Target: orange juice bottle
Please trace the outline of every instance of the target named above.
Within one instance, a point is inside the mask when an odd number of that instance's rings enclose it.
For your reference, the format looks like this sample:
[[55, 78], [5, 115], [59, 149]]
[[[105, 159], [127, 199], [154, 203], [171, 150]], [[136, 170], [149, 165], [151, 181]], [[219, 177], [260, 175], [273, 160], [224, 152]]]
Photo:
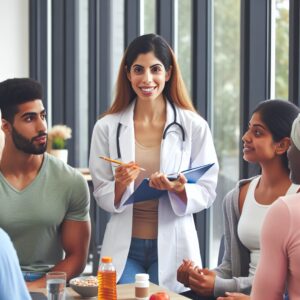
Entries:
[[112, 263], [112, 258], [110, 257], [102, 257], [101, 262], [99, 266], [98, 273], [98, 300], [117, 300], [116, 278], [116, 272], [115, 268]]

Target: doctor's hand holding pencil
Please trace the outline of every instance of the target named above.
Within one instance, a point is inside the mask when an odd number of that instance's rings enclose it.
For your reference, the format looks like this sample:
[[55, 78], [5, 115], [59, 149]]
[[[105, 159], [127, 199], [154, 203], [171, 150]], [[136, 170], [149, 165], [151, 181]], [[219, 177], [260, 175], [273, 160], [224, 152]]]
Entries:
[[127, 187], [128, 186], [136, 179], [141, 171], [145, 171], [145, 169], [141, 168], [139, 165], [132, 161], [133, 162], [126, 163], [113, 159], [103, 156], [98, 157], [106, 161], [119, 165], [115, 170], [115, 199], [114, 203], [116, 207], [118, 206], [121, 200], [123, 194]]
[[130, 183], [136, 179], [141, 171], [146, 171], [145, 169], [140, 167], [138, 164], [133, 161], [129, 162], [130, 163], [125, 163], [121, 161], [104, 156], [100, 156], [98, 157], [108, 162], [118, 165], [118, 167], [116, 167], [115, 174], [115, 181], [120, 184], [126, 188]]

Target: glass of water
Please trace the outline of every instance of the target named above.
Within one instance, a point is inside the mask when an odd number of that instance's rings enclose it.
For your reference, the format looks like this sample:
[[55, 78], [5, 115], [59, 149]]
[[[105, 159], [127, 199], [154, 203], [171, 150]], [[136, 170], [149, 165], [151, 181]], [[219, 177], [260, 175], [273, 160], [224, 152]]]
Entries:
[[56, 272], [48, 272], [46, 275], [47, 290], [47, 294], [48, 300], [64, 300], [65, 298], [66, 278], [66, 273], [64, 272], [58, 272], [54, 271]]

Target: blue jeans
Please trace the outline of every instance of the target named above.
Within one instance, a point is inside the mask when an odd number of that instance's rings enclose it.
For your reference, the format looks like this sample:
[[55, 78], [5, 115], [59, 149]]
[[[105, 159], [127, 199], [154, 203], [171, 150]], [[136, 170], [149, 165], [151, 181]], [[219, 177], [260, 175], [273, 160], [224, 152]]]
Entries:
[[158, 285], [158, 265], [157, 244], [157, 240], [140, 239], [136, 238], [132, 238], [128, 256], [124, 270], [122, 275], [117, 284], [134, 283], [135, 281], [135, 274], [140, 273], [149, 273], [150, 281]]

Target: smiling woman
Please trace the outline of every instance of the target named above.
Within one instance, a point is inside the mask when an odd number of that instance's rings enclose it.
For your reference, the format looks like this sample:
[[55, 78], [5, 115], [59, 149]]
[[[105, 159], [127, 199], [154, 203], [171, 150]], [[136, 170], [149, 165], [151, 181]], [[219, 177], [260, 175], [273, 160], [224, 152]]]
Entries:
[[[290, 179], [287, 158], [287, 151], [290, 145], [290, 133], [293, 122], [299, 112], [299, 108], [290, 102], [279, 100], [262, 101], [255, 109], [249, 122], [249, 126], [242, 139], [244, 145], [243, 150], [243, 157], [247, 162], [259, 164], [261, 171], [261, 175], [250, 179], [240, 181], [233, 190], [226, 195], [223, 202], [223, 206], [225, 234], [225, 251], [222, 262], [216, 269], [212, 270], [191, 267], [193, 262], [185, 260], [178, 270], [178, 279], [191, 288], [194, 293], [191, 297], [195, 299], [208, 299], [203, 296], [224, 296], [226, 292], [242, 292], [246, 294], [250, 294], [253, 279], [260, 255], [260, 234], [263, 221], [269, 207], [279, 196], [295, 193], [299, 189], [298, 185], [292, 183]], [[245, 295], [226, 294], [225, 299], [247, 299]], [[260, 299], [274, 299], [271, 297], [264, 297]]]
[[165, 84], [170, 78], [171, 72], [171, 65], [167, 71], [163, 64], [158, 60], [153, 51], [148, 53], [139, 55], [131, 67], [128, 71], [128, 78], [134, 91], [139, 98], [144, 98], [148, 100], [154, 99], [158, 97], [163, 97], [162, 91], [164, 90]]
[[[95, 125], [92, 138], [90, 158], [90, 168], [94, 186], [94, 195], [98, 204], [112, 215], [106, 230], [101, 252], [102, 256], [113, 256], [118, 276], [119, 283], [134, 283], [136, 273], [148, 273], [151, 281], [178, 292], [186, 288], [176, 280], [176, 268], [187, 254], [201, 265], [197, 233], [194, 226], [193, 214], [209, 207], [214, 202], [218, 168], [217, 158], [207, 122], [197, 114], [188, 96], [174, 53], [166, 41], [159, 35], [149, 34], [135, 38], [126, 50], [120, 66], [115, 99], [110, 109]], [[125, 200], [129, 197], [145, 177], [149, 178], [149, 185], [158, 190], [168, 190], [163, 196], [138, 203], [124, 205]], [[165, 174], [175, 173], [210, 163], [215, 164], [201, 179], [205, 184], [198, 182], [194, 184], [188, 183], [184, 175], [180, 174], [175, 181], [170, 181]], [[99, 161], [99, 155], [121, 160], [125, 163], [115, 168], [105, 161]], [[142, 172], [137, 166], [141, 166], [146, 170]]]

